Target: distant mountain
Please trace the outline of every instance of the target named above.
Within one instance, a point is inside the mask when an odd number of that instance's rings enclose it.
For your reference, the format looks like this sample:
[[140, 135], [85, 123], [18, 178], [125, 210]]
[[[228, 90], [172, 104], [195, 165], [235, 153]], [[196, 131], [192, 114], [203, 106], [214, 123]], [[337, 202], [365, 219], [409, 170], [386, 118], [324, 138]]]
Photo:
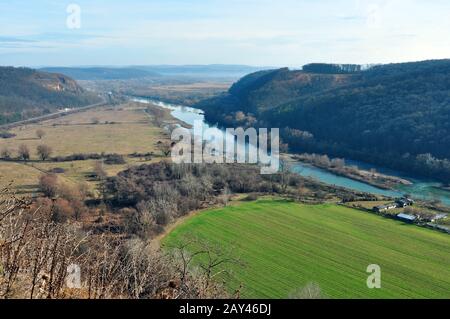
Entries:
[[40, 69], [41, 71], [65, 74], [77, 80], [126, 80], [135, 79], [169, 77], [184, 77], [207, 78], [231, 78], [234, 80], [250, 73], [262, 70], [269, 69], [268, 67], [257, 67], [241, 65], [147, 65], [141, 66], [113, 67], [48, 67]]
[[0, 67], [0, 124], [13, 122], [53, 112], [58, 109], [69, 107], [79, 107], [95, 103], [100, 100], [98, 96], [85, 90], [72, 79], [64, 75], [44, 72], [26, 68]]
[[147, 70], [137, 68], [125, 67], [116, 67], [70, 67], [49, 67], [40, 69], [41, 71], [64, 74], [77, 80], [120, 80], [135, 79], [151, 77], [159, 77], [161, 74]]
[[450, 60], [438, 60], [412, 63], [395, 64], [374, 66], [367, 69], [350, 66], [316, 64], [306, 66], [300, 72], [283, 69], [258, 72], [246, 76], [232, 86], [229, 92], [219, 97], [201, 102], [195, 106], [205, 110], [207, 119], [225, 126], [232, 125], [280, 127], [284, 141], [290, 145], [290, 149], [296, 151], [321, 152], [339, 156], [346, 156], [419, 173], [450, 181]]
[[259, 67], [243, 65], [230, 65], [215, 64], [211, 65], [165, 65], [143, 66], [133, 66], [136, 68], [153, 72], [156, 72], [162, 75], [169, 76], [188, 76], [195, 77], [228, 78], [240, 78], [247, 74], [262, 70], [270, 69], [270, 67]]

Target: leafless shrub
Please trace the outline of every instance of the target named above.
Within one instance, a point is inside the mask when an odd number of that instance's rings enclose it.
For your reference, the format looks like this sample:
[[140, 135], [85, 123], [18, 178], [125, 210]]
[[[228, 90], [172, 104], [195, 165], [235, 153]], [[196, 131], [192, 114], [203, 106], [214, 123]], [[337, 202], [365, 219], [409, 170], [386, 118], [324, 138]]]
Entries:
[[[31, 203], [11, 197], [6, 190], [0, 193], [0, 298], [88, 298], [92, 299], [127, 298], [195, 298], [225, 296], [219, 285], [214, 282], [215, 267], [227, 261], [214, 251], [202, 247], [201, 253], [206, 255], [208, 262], [201, 266], [199, 274], [188, 270], [180, 272], [179, 264], [174, 261], [172, 255], [165, 254], [148, 243], [138, 239], [126, 240], [105, 234], [96, 236], [82, 232], [75, 224], [54, 222], [55, 210], [66, 208], [66, 203], [45, 199]], [[68, 265], [79, 265], [81, 272], [80, 287], [68, 287], [66, 283], [68, 276]]]
[[10, 149], [6, 146], [2, 148], [0, 152], [0, 157], [4, 159], [10, 159], [12, 157], [12, 153]]
[[[236, 255], [236, 248], [233, 244], [226, 248], [220, 245], [211, 243], [193, 236], [185, 236], [179, 243], [172, 247], [172, 257], [175, 262], [176, 267], [180, 280], [179, 289], [177, 298], [196, 298], [200, 299], [217, 298], [223, 298], [226, 296], [223, 286], [226, 282], [226, 280], [232, 278], [232, 273], [228, 270], [230, 265], [245, 266]], [[222, 280], [223, 284], [219, 284]]]
[[58, 177], [54, 174], [44, 174], [40, 176], [38, 184], [39, 188], [39, 189], [44, 195], [48, 197], [55, 197], [58, 191]]
[[143, 214], [147, 212], [151, 215], [151, 219], [158, 225], [164, 226], [171, 222], [177, 215], [178, 209], [176, 203], [168, 199], [162, 198], [155, 199], [150, 199], [149, 201], [140, 203], [139, 207], [139, 211]]
[[18, 154], [19, 158], [25, 161], [29, 160], [30, 158], [30, 152], [29, 148], [25, 144], [21, 144], [18, 149]]
[[52, 148], [46, 145], [38, 145], [36, 149], [37, 154], [42, 161], [49, 159], [52, 153]]
[[77, 262], [77, 251], [83, 239], [74, 228], [53, 222], [50, 212], [46, 210], [31, 210], [25, 202], [3, 194], [0, 204], [1, 217], [0, 222], [0, 263], [2, 271], [0, 275], [0, 297], [7, 298], [15, 297], [40, 298], [59, 298], [63, 297], [68, 264]]
[[93, 173], [94, 175], [98, 180], [103, 181], [107, 176], [107, 174], [105, 170], [104, 171], [103, 163], [102, 161], [98, 161], [94, 163]]
[[36, 135], [38, 139], [42, 139], [46, 134], [44, 130], [40, 129], [39, 128], [36, 132]]

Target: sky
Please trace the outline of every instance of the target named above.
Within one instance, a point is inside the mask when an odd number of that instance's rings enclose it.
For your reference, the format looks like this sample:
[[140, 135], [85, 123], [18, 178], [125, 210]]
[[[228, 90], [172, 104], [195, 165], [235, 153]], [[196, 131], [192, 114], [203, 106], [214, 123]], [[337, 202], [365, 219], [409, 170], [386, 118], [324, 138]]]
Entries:
[[242, 64], [262, 66], [280, 66], [297, 67], [313, 62], [370, 64], [450, 58], [450, 0], [442, 0], [129, 0], [125, 1], [113, 0], [0, 0], [0, 65], [29, 66], [133, 65], [181, 64]]

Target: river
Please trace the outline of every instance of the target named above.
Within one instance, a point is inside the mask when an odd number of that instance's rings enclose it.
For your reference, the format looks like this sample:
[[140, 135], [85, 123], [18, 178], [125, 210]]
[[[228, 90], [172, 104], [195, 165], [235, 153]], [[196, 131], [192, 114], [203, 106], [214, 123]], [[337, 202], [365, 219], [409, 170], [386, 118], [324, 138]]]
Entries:
[[[417, 177], [412, 177], [401, 172], [363, 162], [350, 160], [346, 160], [346, 165], [355, 165], [362, 169], [376, 169], [378, 172], [394, 176], [405, 178], [411, 181], [412, 185], [401, 185], [393, 190], [384, 190], [365, 183], [341, 176], [339, 176], [327, 171], [307, 164], [299, 163], [295, 163], [291, 166], [293, 171], [305, 177], [310, 177], [327, 184], [339, 186], [358, 191], [393, 197], [398, 197], [407, 194], [411, 195], [414, 199], [431, 200], [439, 200], [445, 205], [450, 206], [450, 192], [436, 188], [442, 185], [438, 182], [425, 180]], [[220, 129], [205, 123], [203, 111], [189, 107], [170, 104], [152, 100], [140, 98], [135, 98], [134, 101], [145, 103], [152, 103], [164, 108], [170, 109], [173, 117], [190, 125], [194, 125], [194, 121], [202, 121], [204, 128], [213, 128]]]

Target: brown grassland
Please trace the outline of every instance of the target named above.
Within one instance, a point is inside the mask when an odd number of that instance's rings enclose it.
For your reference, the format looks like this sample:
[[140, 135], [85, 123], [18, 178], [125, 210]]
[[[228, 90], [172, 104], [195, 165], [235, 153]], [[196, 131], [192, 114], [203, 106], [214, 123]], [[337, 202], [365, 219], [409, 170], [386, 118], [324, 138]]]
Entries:
[[[82, 182], [87, 182], [94, 190], [96, 182], [89, 179], [96, 161], [92, 160], [64, 162], [39, 161], [36, 152], [37, 145], [46, 145], [52, 148], [52, 157], [59, 156], [66, 156], [81, 153], [87, 154], [92, 153], [119, 154], [124, 156], [126, 163], [118, 165], [104, 165], [104, 169], [110, 177], [130, 166], [150, 162], [152, 160], [127, 157], [133, 153], [153, 153], [158, 157], [157, 142], [167, 139], [163, 128], [159, 127], [160, 121], [155, 119], [153, 115], [146, 112], [147, 105], [132, 102], [122, 105], [101, 107], [87, 111], [40, 123], [18, 127], [10, 131], [17, 135], [10, 139], [0, 139], [0, 150], [6, 147], [12, 152], [13, 157], [17, 157], [17, 151], [20, 145], [25, 145], [29, 148], [31, 155], [31, 161], [27, 163], [20, 161], [9, 162], [5, 161], [0, 161], [0, 188], [7, 186], [11, 183], [19, 194], [31, 194], [37, 190], [37, 183], [39, 176], [56, 168], [63, 169], [64, 173], [58, 174], [59, 178], [66, 183], [71, 184]], [[40, 140], [36, 135], [36, 131], [40, 129], [46, 133]], [[168, 118], [166, 113], [163, 118]]]

